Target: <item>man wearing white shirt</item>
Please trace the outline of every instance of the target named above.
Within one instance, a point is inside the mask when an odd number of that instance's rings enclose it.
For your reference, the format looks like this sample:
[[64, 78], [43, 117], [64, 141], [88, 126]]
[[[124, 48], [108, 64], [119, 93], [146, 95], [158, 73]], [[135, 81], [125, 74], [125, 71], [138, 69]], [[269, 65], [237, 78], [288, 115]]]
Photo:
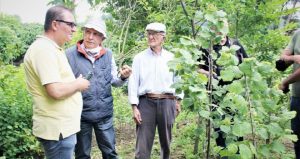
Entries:
[[132, 106], [133, 114], [133, 118], [137, 125], [137, 134], [135, 156], [136, 159], [149, 159], [151, 154], [156, 128], [157, 126], [161, 148], [161, 158], [166, 159], [170, 158], [170, 144], [172, 136], [171, 130], [176, 116], [180, 111], [180, 103], [177, 99], [179, 98], [175, 94], [175, 89], [171, 87], [175, 78], [173, 72], [170, 72], [168, 66], [168, 62], [174, 58], [174, 55], [163, 48], [163, 44], [166, 34], [166, 28], [164, 24], [160, 23], [149, 23], [146, 28], [149, 48], [136, 55], [133, 60], [132, 70], [132, 74], [129, 79], [128, 91], [129, 95], [129, 101]]
[[94, 129], [95, 134], [98, 146], [101, 150], [103, 159], [116, 159], [117, 155], [115, 147], [115, 133], [113, 125], [113, 99], [111, 91], [111, 86], [122, 86], [131, 73], [131, 68], [124, 65], [120, 71], [120, 77], [117, 76], [118, 73], [115, 61], [112, 55], [112, 51], [103, 47], [102, 43], [107, 36], [106, 33], [106, 26], [104, 22], [101, 18], [93, 17], [84, 25], [83, 30], [84, 34], [83, 39], [78, 42], [76, 46], [74, 46], [67, 50], [67, 56], [73, 72], [77, 76], [82, 73], [86, 78], [90, 80], [90, 88], [86, 91], [82, 93], [83, 101], [83, 108], [81, 118], [81, 129], [77, 136], [77, 143], [75, 147], [75, 159], [83, 159], [90, 158], [92, 135], [92, 130]]

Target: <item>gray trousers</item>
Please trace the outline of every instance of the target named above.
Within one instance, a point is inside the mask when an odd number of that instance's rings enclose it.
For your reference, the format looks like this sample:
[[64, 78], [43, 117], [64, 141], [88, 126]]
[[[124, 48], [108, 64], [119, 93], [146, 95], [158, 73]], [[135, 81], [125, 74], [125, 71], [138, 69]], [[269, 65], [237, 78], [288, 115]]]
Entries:
[[170, 145], [172, 137], [172, 133], [171, 133], [173, 125], [175, 119], [176, 109], [176, 103], [175, 99], [153, 99], [146, 97], [140, 97], [138, 108], [141, 114], [142, 121], [142, 125], [137, 125], [136, 130], [137, 135], [136, 144], [135, 159], [150, 159], [151, 151], [153, 145], [156, 129], [156, 125], [158, 130], [161, 149], [161, 153], [160, 154], [162, 159], [170, 159]]

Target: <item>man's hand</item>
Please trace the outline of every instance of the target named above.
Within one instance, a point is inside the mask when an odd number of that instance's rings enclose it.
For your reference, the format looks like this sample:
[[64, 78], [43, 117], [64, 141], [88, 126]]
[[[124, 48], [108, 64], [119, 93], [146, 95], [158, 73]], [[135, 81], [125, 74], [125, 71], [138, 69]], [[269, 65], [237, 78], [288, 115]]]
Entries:
[[[197, 72], [200, 73], [201, 73], [207, 76], [208, 78], [210, 73], [208, 72], [210, 71], [207, 71], [201, 68], [197, 69]], [[213, 76], [211, 76], [215, 79], [218, 79], [218, 77], [216, 73], [214, 72], [213, 71]]]
[[294, 55], [293, 54], [292, 59], [294, 62], [295, 63], [296, 63], [300, 64], [300, 55]]
[[282, 55], [281, 53], [280, 59], [286, 62], [290, 62], [291, 60], [292, 53], [291, 50], [287, 49], [285, 49], [282, 51]]
[[140, 112], [137, 108], [137, 105], [132, 105], [133, 115], [133, 117], [132, 117], [134, 120], [136, 124], [140, 125], [142, 122], [142, 120]]
[[176, 116], [178, 116], [181, 111], [181, 100], [176, 100]]
[[278, 86], [280, 90], [284, 91], [282, 92], [284, 93], [288, 93], [289, 91], [289, 84], [288, 84], [284, 81], [286, 80], [282, 81], [282, 83]]
[[131, 74], [132, 70], [131, 67], [127, 66], [129, 65], [126, 65], [122, 66], [122, 67], [119, 71], [119, 72], [121, 76], [122, 81], [123, 80], [128, 78]]
[[78, 87], [78, 91], [84, 91], [88, 89], [90, 85], [90, 82], [82, 76], [82, 74], [80, 74], [80, 75], [76, 80], [76, 84]]

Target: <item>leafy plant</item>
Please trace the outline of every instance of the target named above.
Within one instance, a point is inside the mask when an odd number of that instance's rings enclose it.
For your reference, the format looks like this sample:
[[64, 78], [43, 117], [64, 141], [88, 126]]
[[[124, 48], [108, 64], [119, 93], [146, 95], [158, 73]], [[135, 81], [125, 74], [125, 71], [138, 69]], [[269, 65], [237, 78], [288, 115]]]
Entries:
[[[199, 11], [195, 12], [195, 21], [206, 24], [201, 27], [194, 38], [185, 37], [180, 39], [181, 44], [174, 49], [176, 58], [170, 65], [173, 71], [177, 73], [182, 79], [174, 85], [177, 91], [186, 93], [182, 103], [188, 110], [198, 113], [198, 122], [196, 138], [194, 154], [201, 158], [210, 158], [217, 155], [224, 156], [236, 157], [244, 159], [249, 158], [269, 158], [271, 154], [281, 158], [290, 156], [289, 152], [286, 152], [283, 144], [283, 140], [297, 141], [297, 137], [290, 134], [291, 130], [285, 125], [295, 116], [295, 112], [290, 112], [286, 107], [282, 107], [282, 93], [275, 88], [276, 81], [272, 77], [277, 74], [271, 63], [264, 61], [260, 62], [254, 58], [246, 58], [242, 64], [238, 65], [238, 60], [234, 53], [238, 48], [235, 46], [229, 48], [223, 47], [220, 58], [217, 59], [217, 64], [222, 68], [220, 78], [224, 81], [234, 81], [230, 84], [223, 86], [218, 85], [218, 82], [212, 77], [213, 59], [216, 59], [212, 46], [219, 43], [221, 39], [218, 33], [226, 33], [228, 30], [224, 26], [225, 13], [216, 9], [213, 5], [208, 5], [205, 12]], [[207, 77], [197, 72], [198, 65], [204, 61], [198, 61], [202, 53], [200, 48], [209, 50], [209, 69], [210, 75]], [[226, 148], [213, 146], [218, 133], [213, 132], [213, 127], [219, 127], [226, 137]], [[199, 146], [197, 146], [201, 141], [203, 145], [202, 153], [198, 151]], [[236, 139], [243, 136], [246, 140], [240, 141]], [[203, 140], [199, 140], [201, 136]]]
[[9, 158], [24, 158], [37, 157], [42, 154], [40, 146], [38, 142], [31, 132], [32, 122], [31, 118], [32, 116], [32, 103], [31, 98], [26, 89], [24, 79], [24, 73], [22, 68], [18, 68], [11, 65], [5, 66], [0, 66], [0, 105], [0, 156], [3, 155]]
[[11, 64], [16, 60], [18, 61], [23, 58], [23, 56], [25, 53], [30, 44], [35, 40], [36, 36], [37, 35], [42, 33], [42, 26], [38, 24], [23, 24], [21, 23], [19, 18], [14, 16], [11, 16], [0, 13], [0, 26], [1, 24], [0, 31], [0, 64]]

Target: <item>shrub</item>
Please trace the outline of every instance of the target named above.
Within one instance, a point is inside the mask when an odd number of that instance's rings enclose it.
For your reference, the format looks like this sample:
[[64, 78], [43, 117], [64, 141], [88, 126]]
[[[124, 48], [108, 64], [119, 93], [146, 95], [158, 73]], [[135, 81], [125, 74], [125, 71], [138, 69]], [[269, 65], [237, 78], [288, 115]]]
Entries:
[[24, 72], [22, 68], [9, 65], [4, 66], [0, 66], [0, 131], [0, 156], [5, 156], [8, 158], [30, 158], [41, 155], [41, 149], [38, 142], [31, 132], [32, 122], [32, 102], [30, 96], [26, 90], [26, 86], [24, 80]]

